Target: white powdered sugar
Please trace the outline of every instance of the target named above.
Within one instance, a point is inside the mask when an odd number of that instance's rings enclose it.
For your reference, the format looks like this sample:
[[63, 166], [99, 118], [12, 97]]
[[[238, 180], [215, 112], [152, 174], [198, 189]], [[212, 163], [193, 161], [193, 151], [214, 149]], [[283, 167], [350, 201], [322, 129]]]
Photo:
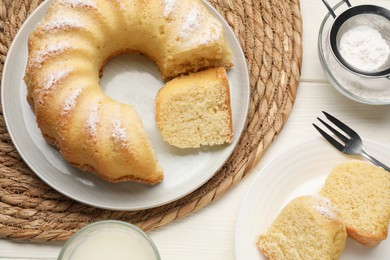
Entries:
[[48, 75], [46, 81], [45, 79], [42, 91], [46, 92], [50, 90], [57, 82], [59, 82], [70, 74], [73, 70], [72, 68], [66, 68], [66, 69], [58, 71], [54, 73]]
[[48, 94], [55, 85], [63, 79], [67, 77], [73, 70], [72, 68], [66, 68], [66, 69], [58, 71], [54, 73], [48, 74], [43, 82], [42, 88], [41, 89], [38, 95], [39, 95], [39, 99], [38, 99], [40, 104], [43, 105], [45, 101], [44, 102], [44, 97]]
[[177, 0], [165, 0], [164, 3], [164, 13], [163, 11], [164, 17], [165, 17], [169, 16], [172, 12], [174, 8], [176, 1]]
[[96, 7], [96, 5], [95, 1], [91, 0], [62, 0], [62, 2], [70, 4], [73, 6], [79, 6], [92, 7]]
[[339, 87], [343, 90], [344, 89], [348, 92], [355, 96], [371, 102], [388, 102], [390, 98], [390, 89], [388, 86], [388, 79], [384, 78], [368, 78], [357, 75], [347, 70], [343, 67], [340, 64], [334, 57], [331, 51], [329, 44], [329, 38], [322, 36], [323, 55], [325, 60], [330, 71], [332, 78], [334, 78], [336, 82], [337, 88]]
[[184, 22], [181, 32], [179, 36], [183, 38], [188, 38], [194, 31], [198, 30], [200, 26], [200, 22], [201, 14], [198, 6], [194, 6], [189, 12], [186, 16]]
[[313, 196], [317, 199], [322, 201], [324, 203], [330, 206], [332, 206], [332, 204], [331, 200], [321, 195], [317, 194], [313, 195], [311, 196]]
[[126, 130], [123, 126], [122, 128], [121, 122], [119, 119], [115, 119], [113, 123], [114, 128], [111, 136], [123, 146], [125, 146], [128, 139], [127, 137]]
[[314, 197], [321, 201], [323, 205], [317, 205], [319, 204], [312, 205], [313, 210], [314, 209], [322, 215], [323, 215], [331, 219], [337, 219], [337, 218], [333, 210], [333, 206], [330, 200], [327, 198], [320, 195], [314, 195]]
[[69, 95], [69, 97], [65, 99], [64, 105], [60, 114], [62, 116], [69, 114], [74, 108], [75, 108], [76, 104], [78, 98], [82, 92], [82, 90], [81, 89], [77, 89]]
[[314, 209], [322, 215], [327, 217], [331, 219], [336, 219], [336, 217], [332, 210], [326, 207], [319, 205], [312, 205], [313, 209]]
[[80, 21], [74, 18], [67, 16], [69, 17], [61, 17], [55, 18], [47, 23], [44, 24], [41, 28], [44, 30], [50, 30], [67, 27], [76, 28], [83, 28], [84, 26]]
[[44, 49], [42, 49], [36, 52], [34, 58], [33, 57], [33, 62], [38, 64], [42, 63], [45, 59], [45, 57], [49, 56], [54, 53], [60, 52], [70, 48], [70, 46], [68, 42], [64, 41], [62, 42], [58, 42], [54, 44], [49, 45]]
[[[199, 6], [194, 6], [187, 14], [184, 19], [183, 25], [179, 34], [179, 37], [188, 42], [194, 44], [205, 45], [218, 40], [221, 36], [223, 34], [223, 30], [221, 26], [218, 21], [214, 18], [207, 18], [202, 15], [202, 11]], [[203, 28], [202, 23], [206, 25]], [[198, 35], [195, 38], [194, 33]], [[202, 33], [200, 35], [197, 33]]]
[[62, 50], [70, 48], [70, 44], [68, 42], [64, 41], [59, 41], [61, 42], [57, 42], [54, 44], [49, 45], [44, 49], [46, 50], [40, 50], [40, 52], [44, 53], [48, 53], [62, 51]]
[[99, 104], [95, 104], [92, 109], [89, 113], [87, 117], [86, 127], [89, 133], [93, 136], [95, 136], [97, 133], [97, 126], [99, 122], [99, 116], [98, 112], [99, 108]]
[[369, 26], [365, 25], [359, 25], [349, 30], [343, 34], [340, 40], [340, 53], [347, 62], [358, 69], [366, 71], [372, 71], [376, 70], [386, 63], [389, 58], [390, 51], [390, 47], [382, 36], [380, 32], [373, 28]]
[[215, 23], [214, 26], [210, 26], [210, 28], [204, 36], [200, 39], [199, 44], [203, 45], [207, 44], [211, 42], [217, 41], [221, 36], [223, 31], [222, 32], [222, 27]]

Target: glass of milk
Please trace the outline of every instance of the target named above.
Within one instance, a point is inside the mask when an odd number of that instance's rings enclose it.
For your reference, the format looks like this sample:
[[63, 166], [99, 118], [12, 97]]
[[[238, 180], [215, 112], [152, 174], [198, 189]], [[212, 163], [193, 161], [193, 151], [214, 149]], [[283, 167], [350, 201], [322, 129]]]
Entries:
[[131, 259], [144, 260], [160, 260], [160, 256], [155, 245], [148, 235], [137, 227], [126, 222], [111, 220], [106, 220], [93, 223], [83, 228], [70, 238], [65, 244], [61, 251], [58, 260], [80, 260], [91, 259], [98, 260], [102, 259], [119, 260]]

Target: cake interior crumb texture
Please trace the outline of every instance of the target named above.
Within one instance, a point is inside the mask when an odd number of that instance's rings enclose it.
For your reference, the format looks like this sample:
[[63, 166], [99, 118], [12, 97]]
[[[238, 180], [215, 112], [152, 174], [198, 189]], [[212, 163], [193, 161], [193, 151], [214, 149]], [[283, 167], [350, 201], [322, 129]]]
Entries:
[[230, 98], [230, 91], [225, 68], [219, 67], [177, 78], [169, 82], [160, 90], [156, 99], [156, 117], [158, 126], [164, 140], [170, 144], [180, 148], [196, 148], [206, 145], [218, 145], [232, 142], [232, 124]]
[[373, 246], [387, 238], [388, 228], [390, 220], [390, 173], [379, 167], [364, 161], [352, 160], [340, 164], [335, 167], [327, 178], [325, 184], [320, 193], [331, 200], [340, 210], [348, 231], [348, 235], [359, 242], [367, 246]]
[[338, 259], [345, 246], [347, 236], [344, 224], [338, 219], [338, 214], [330, 203], [319, 196], [311, 196], [307, 195], [292, 200], [279, 214], [265, 234], [258, 236], [257, 244], [261, 252], [270, 259], [287, 260], [308, 259], [306, 260], [321, 259]]

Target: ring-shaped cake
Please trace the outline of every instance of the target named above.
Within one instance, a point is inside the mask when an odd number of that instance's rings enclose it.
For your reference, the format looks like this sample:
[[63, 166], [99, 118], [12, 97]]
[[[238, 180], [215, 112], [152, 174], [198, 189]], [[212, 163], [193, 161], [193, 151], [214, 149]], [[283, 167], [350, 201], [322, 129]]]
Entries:
[[111, 182], [132, 181], [155, 184], [163, 180], [163, 170], [158, 164], [150, 142], [145, 132], [141, 119], [133, 107], [113, 100], [104, 93], [99, 84], [102, 69], [109, 59], [123, 52], [133, 52], [143, 54], [155, 62], [164, 80], [169, 80], [180, 75], [198, 71], [211, 67], [224, 67], [228, 69], [232, 66], [230, 49], [227, 45], [222, 25], [199, 0], [54, 0], [50, 5], [44, 18], [28, 38], [28, 60], [24, 80], [27, 87], [27, 99], [35, 114], [37, 123], [45, 139], [59, 149], [66, 161], [81, 169], [92, 172]]

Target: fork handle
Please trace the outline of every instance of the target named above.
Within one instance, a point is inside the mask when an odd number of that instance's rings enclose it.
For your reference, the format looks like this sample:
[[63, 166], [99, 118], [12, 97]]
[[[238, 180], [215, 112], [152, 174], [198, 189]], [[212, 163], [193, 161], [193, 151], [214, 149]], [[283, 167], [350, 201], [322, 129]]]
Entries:
[[374, 164], [381, 167], [385, 169], [385, 170], [390, 172], [390, 167], [387, 166], [376, 159], [370, 155], [365, 151], [363, 150], [361, 153], [361, 155], [370, 161]]

